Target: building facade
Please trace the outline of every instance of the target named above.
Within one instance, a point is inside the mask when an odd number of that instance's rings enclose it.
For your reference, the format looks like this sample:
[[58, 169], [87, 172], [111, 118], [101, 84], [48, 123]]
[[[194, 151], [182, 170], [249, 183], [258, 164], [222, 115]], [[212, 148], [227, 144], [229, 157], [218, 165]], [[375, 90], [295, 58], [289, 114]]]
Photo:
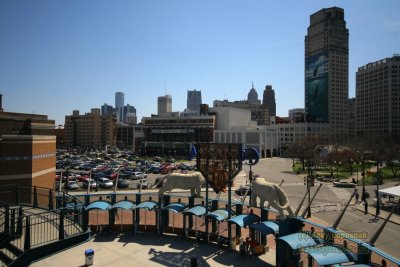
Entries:
[[305, 116], [306, 122], [319, 123], [329, 123], [330, 129], [330, 142], [340, 142], [348, 139], [347, 134], [346, 115], [348, 100], [348, 73], [349, 35], [344, 16], [344, 10], [337, 7], [323, 9], [315, 13], [310, 16], [310, 22], [305, 39]]
[[119, 123], [123, 123], [124, 117], [125, 117], [124, 110], [124, 93], [122, 92], [116, 92], [115, 95], [115, 109], [118, 115], [117, 114], [117, 119]]
[[263, 93], [263, 102], [262, 100], [263, 105], [268, 111], [269, 116], [276, 116], [276, 108], [275, 91], [273, 90], [271, 85], [267, 85]]
[[111, 106], [105, 103], [105, 104], [101, 106], [101, 115], [112, 115], [114, 113], [114, 109], [113, 106]]
[[160, 115], [173, 112], [172, 111], [172, 98], [170, 95], [167, 95], [163, 96], [159, 96], [158, 99], [158, 113], [156, 114]]
[[56, 151], [56, 136], [34, 135], [2, 135], [0, 141], [0, 186], [6, 186], [14, 185], [25, 186], [30, 188], [34, 186], [46, 188], [53, 188], [55, 175]]
[[204, 142], [213, 142], [216, 119], [214, 115], [190, 116], [181, 117], [174, 113], [169, 116], [162, 116], [146, 117], [142, 119], [143, 126], [145, 127], [145, 141], [141, 143], [141, 155], [164, 155], [176, 157], [188, 156], [191, 150], [191, 146], [195, 143]]
[[116, 146], [116, 117], [112, 115], [100, 115], [100, 109], [91, 109], [93, 110], [89, 113], [80, 116], [79, 111], [74, 111], [72, 115], [65, 116], [65, 145], [68, 147], [99, 147], [107, 145]]
[[200, 112], [200, 107], [202, 103], [202, 100], [201, 91], [194, 90], [192, 91], [188, 91], [187, 94], [187, 110], [196, 112], [198, 115]]
[[369, 134], [386, 134], [398, 140], [400, 137], [400, 55], [394, 55], [393, 57], [380, 60], [366, 65], [359, 68], [356, 74], [356, 132], [357, 136], [365, 136]]

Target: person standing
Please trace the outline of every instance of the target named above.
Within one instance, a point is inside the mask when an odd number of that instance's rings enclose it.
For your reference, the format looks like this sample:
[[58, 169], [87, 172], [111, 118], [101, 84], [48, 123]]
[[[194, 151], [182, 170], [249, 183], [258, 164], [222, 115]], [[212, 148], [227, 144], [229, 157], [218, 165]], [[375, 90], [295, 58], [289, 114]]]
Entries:
[[357, 190], [355, 193], [355, 203], [357, 206], [359, 199], [359, 194]]

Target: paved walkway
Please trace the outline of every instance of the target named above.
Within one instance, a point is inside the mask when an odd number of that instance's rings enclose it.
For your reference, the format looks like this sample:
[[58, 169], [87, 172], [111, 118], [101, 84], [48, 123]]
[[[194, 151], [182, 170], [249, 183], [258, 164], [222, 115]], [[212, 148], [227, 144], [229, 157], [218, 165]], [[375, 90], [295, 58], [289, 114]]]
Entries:
[[85, 266], [85, 251], [89, 249], [94, 249], [94, 266], [163, 266], [189, 266], [193, 257], [197, 259], [197, 266], [275, 266], [275, 251], [271, 249], [270, 251], [257, 257], [249, 256], [243, 256], [237, 251], [226, 249], [220, 249], [214, 244], [208, 245], [205, 243], [197, 243], [192, 239], [188, 239], [181, 237], [164, 235], [163, 237], [152, 233], [141, 233], [135, 236], [131, 234], [105, 233], [96, 236], [87, 242], [72, 248], [50, 256], [34, 263], [30, 266], [51, 266], [64, 267]]

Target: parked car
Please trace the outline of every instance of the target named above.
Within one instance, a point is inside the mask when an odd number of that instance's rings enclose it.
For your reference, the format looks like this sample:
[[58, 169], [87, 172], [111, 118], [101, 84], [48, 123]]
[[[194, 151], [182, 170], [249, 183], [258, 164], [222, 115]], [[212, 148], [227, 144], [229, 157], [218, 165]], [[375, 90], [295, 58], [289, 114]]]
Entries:
[[241, 186], [241, 187], [235, 190], [235, 194], [236, 194], [240, 196], [242, 196], [247, 195], [247, 196], [251, 195], [251, 190], [250, 186], [246, 185], [245, 186]]
[[97, 182], [100, 188], [109, 189], [107, 188], [111, 188], [115, 185], [113, 183], [110, 179], [103, 177], [97, 179]]
[[69, 181], [67, 187], [68, 190], [75, 190], [79, 188], [79, 186], [77, 182], [75, 181]]
[[82, 183], [82, 187], [84, 188], [88, 188], [89, 184], [90, 181], [90, 188], [93, 189], [98, 189], [98, 185], [94, 179], [86, 178], [88, 179], [83, 180]]
[[117, 182], [117, 188], [118, 188], [122, 189], [127, 188], [129, 187], [129, 183], [124, 179], [118, 179]]
[[133, 172], [131, 175], [131, 179], [142, 179], [147, 178], [147, 174], [146, 174], [142, 172]]
[[345, 182], [341, 181], [343, 182], [333, 182], [333, 185], [336, 187], [354, 188], [356, 187], [356, 184], [355, 183]]

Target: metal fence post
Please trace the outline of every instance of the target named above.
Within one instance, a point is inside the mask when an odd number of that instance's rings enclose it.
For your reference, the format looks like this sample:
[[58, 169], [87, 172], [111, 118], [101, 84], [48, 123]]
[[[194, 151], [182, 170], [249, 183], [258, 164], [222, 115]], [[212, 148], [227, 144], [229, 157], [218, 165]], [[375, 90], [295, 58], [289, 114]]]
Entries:
[[35, 187], [34, 185], [34, 189], [33, 202], [33, 207], [36, 208], [37, 208], [38, 204], [37, 191], [36, 185]]
[[31, 240], [30, 233], [31, 229], [30, 228], [30, 216], [28, 216], [26, 217], [25, 232], [24, 249], [26, 251], [30, 249], [31, 247], [31, 243], [30, 238]]
[[64, 208], [60, 209], [59, 220], [60, 220], [59, 225], [59, 240], [64, 240], [65, 236], [64, 227], [64, 209], [62, 209]]
[[23, 215], [23, 211], [22, 206], [19, 206], [18, 216], [17, 223], [17, 227], [16, 232], [17, 236], [21, 236], [22, 234], [22, 225]]
[[49, 189], [49, 193], [48, 206], [49, 210], [53, 210], [54, 206], [53, 208], [53, 193], [52, 189]]
[[18, 205], [20, 200], [19, 199], [19, 187], [17, 184], [15, 187], [15, 204], [17, 204]]

